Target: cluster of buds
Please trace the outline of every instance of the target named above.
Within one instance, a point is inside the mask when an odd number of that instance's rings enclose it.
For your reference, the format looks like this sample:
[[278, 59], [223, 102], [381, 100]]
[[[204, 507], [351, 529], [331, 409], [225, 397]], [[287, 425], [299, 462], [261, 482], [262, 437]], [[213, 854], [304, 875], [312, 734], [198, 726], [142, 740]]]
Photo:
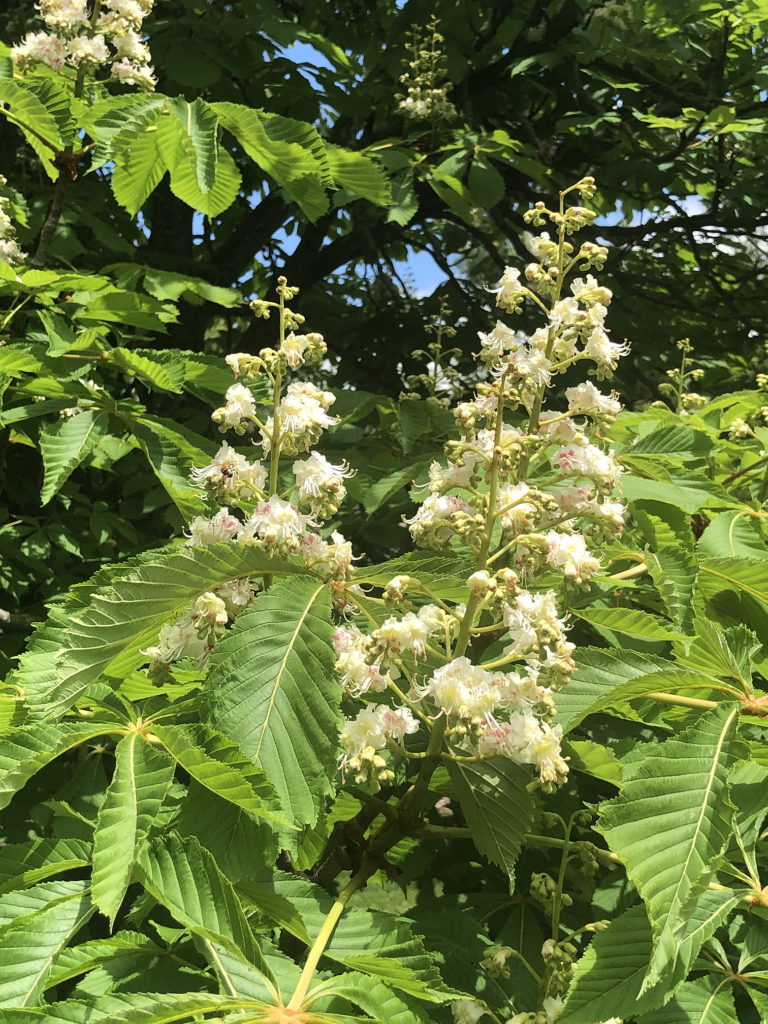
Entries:
[[93, 0], [91, 10], [87, 0], [41, 0], [37, 7], [48, 29], [27, 34], [22, 42], [11, 48], [11, 56], [18, 71], [23, 72], [40, 64], [59, 70], [66, 66], [95, 70], [109, 64], [112, 79], [151, 91], [157, 82], [150, 62], [150, 54], [142, 33], [143, 20], [151, 13], [154, 0]]
[[[15, 229], [9, 211], [11, 203], [7, 197], [0, 195], [0, 262], [13, 266], [24, 262], [28, 255], [22, 251], [17, 241]], [[7, 184], [7, 179], [0, 173], [0, 188], [4, 188]]]
[[676, 343], [676, 347], [681, 353], [681, 361], [679, 367], [665, 371], [667, 379], [658, 385], [658, 390], [664, 399], [665, 403], [652, 403], [666, 408], [666, 403], [672, 406], [677, 413], [683, 415], [701, 408], [708, 401], [704, 396], [689, 390], [690, 385], [701, 380], [704, 376], [704, 369], [696, 366], [694, 361], [691, 357], [694, 350], [693, 346], [689, 339], [685, 338]]
[[424, 28], [414, 27], [409, 45], [410, 59], [405, 62], [407, 69], [399, 80], [406, 90], [406, 94], [396, 94], [399, 110], [408, 118], [414, 120], [426, 120], [434, 122], [453, 120], [457, 115], [456, 109], [447, 97], [448, 85], [442, 46], [444, 38], [439, 31], [439, 19], [434, 15]]
[[557, 901], [562, 907], [570, 907], [574, 900], [565, 892], [561, 893], [558, 900], [558, 888], [556, 880], [546, 873], [532, 873], [529, 891], [532, 899], [551, 917]]

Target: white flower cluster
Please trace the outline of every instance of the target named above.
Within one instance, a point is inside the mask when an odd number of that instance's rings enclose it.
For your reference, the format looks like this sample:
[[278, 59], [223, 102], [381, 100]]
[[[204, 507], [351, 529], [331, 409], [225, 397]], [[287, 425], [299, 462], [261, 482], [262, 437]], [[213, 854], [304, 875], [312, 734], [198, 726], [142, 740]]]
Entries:
[[[228, 502], [209, 517], [197, 516], [188, 525], [187, 546], [196, 547], [228, 542], [256, 546], [273, 556], [297, 558], [299, 562], [341, 582], [349, 578], [354, 557], [351, 544], [336, 530], [325, 540], [319, 532], [346, 495], [344, 480], [352, 474], [347, 464], [335, 465], [316, 451], [292, 463], [293, 486], [277, 494], [279, 477], [279, 456], [307, 451], [326, 427], [336, 422], [326, 413], [335, 396], [301, 380], [289, 383], [281, 395], [284, 373], [311, 359], [321, 359], [326, 350], [321, 335], [288, 335], [278, 350], [264, 349], [257, 357], [238, 352], [225, 360], [236, 377], [255, 378], [265, 373], [273, 383], [272, 415], [259, 419], [260, 403], [246, 384], [238, 381], [227, 389], [225, 404], [211, 415], [221, 432], [230, 429], [241, 435], [258, 426], [264, 460], [251, 459], [225, 441], [208, 464], [191, 470], [190, 479], [212, 499]], [[163, 627], [157, 645], [145, 651], [155, 670], [187, 657], [203, 665], [215, 643], [235, 615], [250, 603], [257, 583], [245, 579], [201, 595], [176, 623]], [[337, 605], [343, 608], [346, 597], [343, 589], [339, 589]], [[281, 316], [299, 320], [281, 304]], [[282, 285], [282, 299], [296, 292]]]
[[19, 72], [40, 62], [56, 71], [67, 65], [77, 68], [87, 64], [94, 69], [105, 64], [111, 64], [111, 76], [118, 81], [152, 91], [156, 83], [154, 72], [149, 63], [151, 54], [142, 34], [143, 21], [151, 11], [154, 0], [96, 0], [93, 15], [89, 13], [87, 0], [40, 0], [37, 6], [48, 31], [28, 33], [22, 42], [11, 48], [11, 56]]
[[189, 658], [199, 669], [204, 666], [217, 639], [224, 631], [229, 621], [252, 602], [253, 590], [249, 580], [238, 580], [223, 585], [212, 591], [201, 594], [193, 603], [190, 610], [173, 623], [164, 625], [160, 630], [158, 643], [142, 652], [149, 659], [153, 673], [165, 671], [172, 663]]
[[[0, 262], [13, 266], [24, 262], [28, 255], [22, 251], [16, 239], [15, 229], [8, 211], [10, 203], [6, 197], [0, 196]], [[7, 179], [0, 174], [0, 188], [7, 184]]]
[[[555, 691], [567, 683], [575, 667], [565, 619], [559, 616], [555, 580], [562, 588], [583, 586], [601, 569], [589, 542], [615, 538], [623, 528], [625, 508], [615, 494], [622, 469], [600, 438], [621, 410], [616, 395], [601, 392], [590, 379], [564, 389], [566, 408], [558, 412], [544, 406], [558, 376], [584, 360], [597, 378], [608, 377], [627, 348], [610, 340], [604, 322], [612, 294], [591, 273], [572, 282], [568, 296], [561, 295], [569, 269], [601, 267], [607, 254], [601, 246], [585, 242], [577, 252], [567, 238], [593, 218], [582, 206], [551, 212], [538, 203], [529, 220], [548, 218], [558, 228], [556, 241], [544, 232], [530, 244], [537, 261], [524, 269], [507, 268], [495, 292], [498, 307], [513, 313], [531, 296], [546, 310], [546, 323], [527, 338], [499, 319], [488, 334], [480, 334], [481, 355], [492, 380], [479, 386], [474, 400], [458, 404], [455, 413], [461, 439], [446, 444], [447, 464], [432, 463], [425, 494], [415, 514], [404, 521], [417, 545], [434, 550], [471, 550], [478, 568], [467, 580], [467, 607], [452, 610], [441, 602], [419, 606], [418, 587], [405, 576], [391, 580], [383, 596], [399, 612], [365, 632], [350, 622], [336, 633], [337, 669], [350, 697], [389, 693], [392, 704], [366, 704], [342, 732], [343, 764], [359, 783], [390, 778], [390, 759], [422, 725], [444, 718], [448, 747], [456, 756], [503, 757], [534, 767], [542, 788], [549, 791], [564, 780], [569, 769], [560, 751], [561, 729], [552, 725]], [[490, 632], [495, 643], [493, 656], [484, 660], [474, 651], [473, 637]], [[591, 179], [583, 180], [581, 191], [589, 196]]]

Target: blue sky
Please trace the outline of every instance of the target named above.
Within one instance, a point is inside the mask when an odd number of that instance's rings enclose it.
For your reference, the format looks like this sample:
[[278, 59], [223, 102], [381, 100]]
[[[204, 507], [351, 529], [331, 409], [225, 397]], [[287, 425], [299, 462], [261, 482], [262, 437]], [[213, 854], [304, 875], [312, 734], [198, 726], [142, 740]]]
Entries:
[[[446, 280], [446, 276], [428, 253], [409, 249], [407, 260], [394, 261], [398, 272], [418, 294], [431, 294], [440, 283]], [[331, 69], [332, 65], [320, 52], [308, 43], [295, 43], [289, 47], [282, 49], [282, 55], [299, 65], [300, 73], [316, 88], [317, 82], [312, 72], [313, 68]], [[289, 237], [283, 232], [279, 232], [275, 237], [288, 256], [299, 242], [298, 236]], [[623, 212], [618, 209], [613, 212], [598, 219], [597, 224], [613, 225], [623, 221]], [[637, 214], [633, 219], [635, 223], [640, 218]]]

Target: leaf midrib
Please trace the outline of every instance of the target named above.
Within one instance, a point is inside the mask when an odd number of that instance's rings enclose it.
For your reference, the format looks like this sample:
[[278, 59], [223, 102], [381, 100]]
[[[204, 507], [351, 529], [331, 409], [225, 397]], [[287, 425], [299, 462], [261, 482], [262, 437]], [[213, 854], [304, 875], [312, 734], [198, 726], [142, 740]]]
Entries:
[[275, 705], [289, 656], [293, 651], [299, 634], [309, 613], [318, 597], [324, 588], [325, 584], [321, 582], [316, 588], [297, 622], [287, 646], [281, 659], [272, 690], [254, 754], [254, 758], [259, 758], [262, 746], [268, 731], [270, 721]]

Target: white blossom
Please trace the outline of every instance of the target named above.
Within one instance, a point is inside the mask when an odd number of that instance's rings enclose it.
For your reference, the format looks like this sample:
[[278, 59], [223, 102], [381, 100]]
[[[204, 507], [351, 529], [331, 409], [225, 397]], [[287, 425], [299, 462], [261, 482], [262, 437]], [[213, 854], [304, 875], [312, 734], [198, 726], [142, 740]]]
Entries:
[[42, 63], [55, 70], [61, 69], [65, 64], [68, 53], [66, 40], [42, 31], [35, 33], [28, 33], [22, 42], [11, 48], [11, 56], [15, 63], [22, 66], [35, 61]]
[[496, 304], [512, 313], [522, 302], [527, 292], [526, 287], [519, 282], [520, 270], [516, 268], [506, 267], [498, 285], [490, 291], [496, 295]]
[[592, 306], [599, 303], [605, 306], [610, 304], [612, 297], [612, 292], [606, 287], [599, 285], [594, 275], [588, 274], [585, 279], [580, 278], [576, 279], [571, 283], [570, 288], [573, 295], [578, 301], [588, 306]]
[[588, 579], [598, 571], [600, 563], [587, 549], [584, 537], [577, 533], [564, 533], [552, 530], [545, 535], [547, 551], [547, 561], [550, 566], [562, 572], [564, 576], [580, 581], [584, 579]]
[[347, 754], [354, 756], [363, 753], [368, 747], [377, 750], [385, 747], [388, 738], [401, 739], [406, 735], [418, 732], [419, 725], [408, 708], [391, 708], [386, 705], [375, 705], [369, 704], [358, 713], [356, 717], [347, 721], [341, 731], [340, 741]]
[[245, 522], [237, 537], [238, 541], [261, 540], [267, 547], [276, 547], [283, 551], [294, 551], [298, 549], [300, 542], [310, 526], [316, 525], [311, 518], [300, 513], [296, 506], [276, 495], [272, 495], [267, 501], [258, 505]]
[[[327, 410], [336, 398], [330, 393], [319, 390], [304, 382], [292, 382], [286, 389], [285, 395], [278, 407], [278, 414], [281, 443], [284, 448], [292, 452], [305, 451], [318, 440], [323, 430], [336, 423], [336, 419], [328, 415]], [[261, 435], [265, 454], [271, 450], [273, 433], [275, 428], [271, 415], [265, 422]]]
[[470, 999], [463, 999], [455, 1001], [451, 1004], [451, 1008], [455, 1024], [476, 1024], [487, 1012], [484, 1006], [476, 1000]]
[[560, 449], [551, 456], [551, 463], [553, 467], [560, 470], [563, 474], [589, 477], [607, 484], [614, 485], [618, 482], [621, 472], [621, 467], [614, 459], [612, 455], [591, 444], [584, 445], [574, 444]]
[[589, 335], [584, 347], [584, 353], [596, 363], [598, 376], [602, 377], [615, 370], [618, 364], [618, 359], [629, 352], [629, 345], [611, 342], [603, 327], [596, 327]]
[[252, 420], [256, 413], [255, 399], [251, 391], [243, 385], [237, 383], [230, 386], [225, 393], [225, 405], [215, 410], [211, 417], [214, 422], [218, 424], [220, 431], [224, 432], [228, 428], [240, 426], [242, 422]]
[[581, 414], [614, 417], [621, 411], [621, 403], [612, 395], [606, 395], [600, 392], [590, 380], [576, 386], [566, 389], [565, 393], [568, 404], [569, 412], [575, 415]]
[[489, 334], [478, 332], [481, 343], [481, 357], [487, 362], [494, 365], [498, 363], [506, 352], [515, 350], [521, 343], [520, 336], [501, 321], [497, 320], [494, 328]]
[[240, 520], [230, 514], [227, 507], [223, 507], [212, 518], [196, 517], [189, 524], [188, 546], [202, 546], [225, 541], [232, 539], [242, 526]]
[[310, 503], [317, 503], [330, 496], [334, 498], [334, 505], [338, 508], [346, 493], [342, 480], [352, 475], [352, 471], [347, 464], [337, 465], [333, 464], [320, 454], [314, 451], [305, 460], [294, 462], [292, 467], [298, 490], [299, 501], [310, 501]]
[[90, 37], [85, 35], [76, 36], [68, 42], [69, 61], [76, 66], [85, 61], [95, 64], [99, 64], [108, 60], [110, 55], [104, 36], [99, 34]]
[[236, 491], [241, 488], [255, 492], [262, 491], [266, 482], [266, 468], [260, 463], [249, 463], [247, 459], [224, 441], [210, 463], [204, 467], [193, 469], [190, 474], [191, 479], [200, 486], [215, 488], [227, 492]]
[[154, 662], [164, 665], [168, 665], [183, 658], [192, 658], [199, 664], [203, 663], [210, 650], [207, 640], [198, 637], [198, 630], [192, 621], [191, 616], [184, 616], [175, 623], [162, 626], [159, 633], [158, 644], [141, 652]]

